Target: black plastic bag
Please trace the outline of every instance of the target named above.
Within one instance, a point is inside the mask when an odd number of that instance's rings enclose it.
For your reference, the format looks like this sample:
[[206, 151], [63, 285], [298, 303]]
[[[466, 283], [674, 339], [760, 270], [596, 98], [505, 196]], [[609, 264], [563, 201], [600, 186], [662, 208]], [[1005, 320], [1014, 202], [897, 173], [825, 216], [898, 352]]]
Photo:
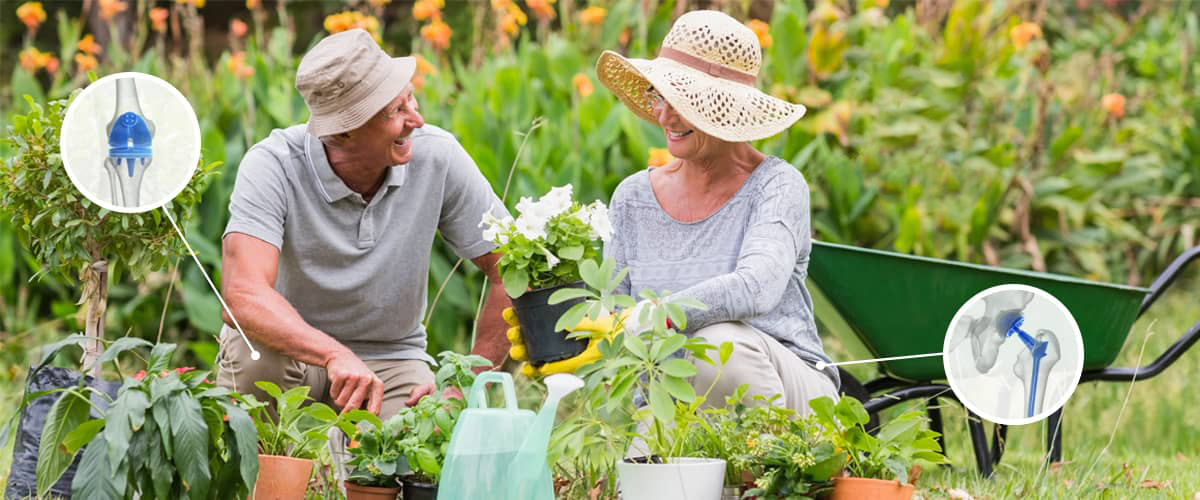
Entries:
[[[59, 392], [43, 396], [30, 402], [22, 411], [14, 443], [12, 461], [4, 497], [11, 500], [37, 497], [37, 487], [36, 472], [41, 434], [47, 417], [54, 404], [63, 394]], [[37, 370], [31, 367], [27, 382], [26, 394], [75, 386], [79, 384], [81, 373], [59, 367], [47, 366]], [[57, 482], [52, 487], [49, 494], [56, 497], [70, 498], [72, 482], [82, 454], [79, 454]], [[89, 375], [84, 380], [89, 385], [115, 398], [120, 387], [120, 382], [95, 381]], [[97, 401], [93, 395], [93, 404], [105, 405], [105, 401]], [[93, 408], [92, 417], [99, 416]]]

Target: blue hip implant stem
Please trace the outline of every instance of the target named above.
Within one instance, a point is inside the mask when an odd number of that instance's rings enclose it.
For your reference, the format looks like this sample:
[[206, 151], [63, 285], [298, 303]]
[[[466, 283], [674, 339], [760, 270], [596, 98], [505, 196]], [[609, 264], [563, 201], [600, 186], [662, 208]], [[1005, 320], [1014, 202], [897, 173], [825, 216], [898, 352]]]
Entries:
[[1010, 337], [1015, 334], [1031, 353], [1032, 359], [1032, 369], [1029, 396], [1027, 407], [1027, 417], [1033, 417], [1035, 412], [1035, 401], [1036, 401], [1038, 374], [1041, 361], [1046, 355], [1046, 350], [1049, 342], [1035, 340], [1034, 338], [1020, 328], [1024, 321], [1023, 316], [1018, 315], [1012, 322], [1006, 332], [1006, 337]]
[[152, 141], [155, 130], [153, 122], [144, 117], [139, 102], [135, 83], [133, 78], [121, 78], [116, 81], [116, 102], [113, 119], [108, 123], [107, 130], [109, 150], [104, 166], [108, 172], [113, 204], [129, 207], [139, 206], [139, 192], [143, 176], [152, 159]]

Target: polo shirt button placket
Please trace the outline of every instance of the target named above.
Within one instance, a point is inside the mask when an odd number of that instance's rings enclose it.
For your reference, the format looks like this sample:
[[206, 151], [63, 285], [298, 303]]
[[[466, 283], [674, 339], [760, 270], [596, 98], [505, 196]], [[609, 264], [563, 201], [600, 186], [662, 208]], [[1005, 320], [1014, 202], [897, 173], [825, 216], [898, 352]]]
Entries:
[[373, 221], [371, 207], [368, 206], [363, 209], [360, 218], [359, 228], [358, 247], [364, 249], [373, 247], [375, 243]]

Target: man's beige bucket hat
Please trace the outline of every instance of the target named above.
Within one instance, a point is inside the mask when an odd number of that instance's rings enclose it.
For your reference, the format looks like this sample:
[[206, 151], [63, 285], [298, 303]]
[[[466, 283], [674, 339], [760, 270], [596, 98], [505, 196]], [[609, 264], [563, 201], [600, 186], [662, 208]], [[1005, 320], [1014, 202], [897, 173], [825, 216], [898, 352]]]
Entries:
[[761, 47], [753, 31], [735, 19], [721, 12], [703, 10], [686, 13], [678, 18], [664, 39], [658, 57], [653, 60], [626, 58], [612, 51], [604, 51], [597, 63], [597, 78], [640, 117], [652, 123], [658, 124], [645, 93], [652, 85], [682, 117], [707, 134], [731, 142], [752, 141], [772, 136], [786, 129], [805, 114], [805, 107], [778, 99], [759, 90], [756, 84], [762, 61]]
[[415, 71], [416, 63], [413, 57], [394, 58], [385, 53], [367, 31], [353, 28], [324, 38], [303, 57], [297, 70], [296, 87], [301, 94], [310, 112], [308, 132], [317, 136], [333, 135], [353, 130], [361, 126], [398, 96], [410, 81]]

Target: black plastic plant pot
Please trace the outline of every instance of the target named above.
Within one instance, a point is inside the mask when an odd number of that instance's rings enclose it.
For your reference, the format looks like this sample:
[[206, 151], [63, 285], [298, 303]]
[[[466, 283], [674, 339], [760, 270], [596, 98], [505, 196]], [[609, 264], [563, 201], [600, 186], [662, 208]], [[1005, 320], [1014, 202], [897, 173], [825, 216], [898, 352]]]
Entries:
[[402, 493], [401, 498], [404, 500], [436, 500], [437, 496], [437, 484], [422, 481], [411, 476], [406, 476], [401, 478], [402, 488]]
[[546, 363], [568, 359], [581, 353], [586, 349], [587, 343], [586, 339], [567, 339], [568, 332], [564, 330], [556, 331], [554, 327], [564, 312], [585, 299], [579, 298], [556, 304], [548, 304], [548, 300], [553, 293], [564, 288], [584, 288], [585, 284], [581, 281], [573, 283], [529, 291], [519, 297], [512, 300], [514, 310], [520, 324], [522, 337], [526, 350], [528, 361], [536, 367]]

